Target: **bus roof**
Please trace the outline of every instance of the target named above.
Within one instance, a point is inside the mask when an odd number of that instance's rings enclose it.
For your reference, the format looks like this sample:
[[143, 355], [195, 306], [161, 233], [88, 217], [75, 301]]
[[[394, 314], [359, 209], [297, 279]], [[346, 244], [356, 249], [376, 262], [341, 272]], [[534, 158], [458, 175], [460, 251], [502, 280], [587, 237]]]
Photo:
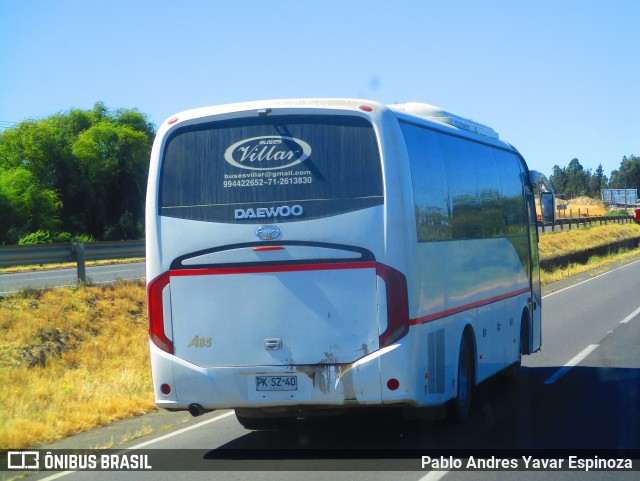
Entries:
[[169, 129], [185, 121], [194, 121], [199, 122], [208, 117], [243, 112], [254, 112], [259, 115], [268, 115], [272, 109], [278, 109], [281, 114], [283, 110], [294, 109], [307, 109], [350, 110], [365, 114], [369, 112], [380, 112], [389, 108], [393, 113], [424, 120], [438, 124], [446, 128], [453, 128], [461, 131], [478, 135], [500, 142], [498, 133], [492, 128], [477, 122], [452, 113], [438, 107], [429, 104], [417, 102], [410, 102], [386, 105], [376, 101], [361, 99], [331, 98], [301, 98], [297, 99], [276, 99], [245, 102], [197, 108], [181, 112], [173, 116], [163, 123], [162, 127]]
[[429, 104], [416, 102], [407, 102], [407, 103], [387, 105], [390, 109], [396, 111], [424, 118], [435, 122], [442, 123], [498, 140], [499, 136], [497, 132], [491, 128], [485, 125], [469, 119], [453, 114], [438, 107]]

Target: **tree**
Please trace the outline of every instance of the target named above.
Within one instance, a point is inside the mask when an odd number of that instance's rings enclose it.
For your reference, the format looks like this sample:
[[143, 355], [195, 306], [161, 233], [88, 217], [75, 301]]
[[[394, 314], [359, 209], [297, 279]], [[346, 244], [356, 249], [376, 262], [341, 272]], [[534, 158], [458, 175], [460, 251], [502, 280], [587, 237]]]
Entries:
[[20, 238], [29, 232], [41, 229], [50, 230], [55, 230], [59, 224], [58, 214], [61, 204], [57, 195], [54, 191], [40, 187], [32, 173], [24, 167], [20, 166], [13, 169], [6, 169], [0, 166], [0, 244], [8, 243], [13, 244], [17, 243]]
[[125, 214], [126, 221], [130, 224], [132, 216], [135, 222], [143, 219], [145, 184], [148, 170], [149, 144], [147, 135], [126, 125], [119, 125], [113, 122], [101, 121], [79, 135], [72, 149], [87, 185], [83, 194], [93, 201], [85, 204], [83, 216], [91, 234], [104, 229], [100, 234], [104, 237], [129, 237], [133, 234], [124, 230], [119, 224]]
[[150, 151], [156, 129], [145, 115], [134, 109], [109, 110], [102, 102], [97, 102], [92, 110], [74, 110], [57, 114], [45, 119], [26, 121], [0, 134], [0, 166], [5, 172], [17, 169], [30, 173], [32, 182], [43, 192], [54, 192], [61, 206], [59, 228], [68, 232], [89, 234], [99, 239], [108, 239], [139, 237], [143, 234], [144, 196]]
[[552, 174], [549, 179], [552, 186], [557, 193], [564, 194], [567, 188], [568, 180], [565, 168], [561, 168], [557, 165], [554, 165]]
[[588, 184], [587, 180], [590, 173], [584, 171], [584, 169], [577, 158], [573, 158], [570, 162], [567, 168], [566, 167], [567, 182], [565, 193], [568, 197], [573, 198], [581, 196], [586, 196], [588, 193]]
[[640, 158], [633, 155], [629, 157], [623, 157], [619, 170], [614, 170], [611, 175], [610, 186], [612, 188], [618, 189], [631, 188], [636, 188], [640, 189]]
[[599, 164], [595, 172], [589, 179], [589, 197], [596, 198], [601, 198], [601, 190], [607, 188], [607, 179], [604, 173], [603, 169], [602, 164]]

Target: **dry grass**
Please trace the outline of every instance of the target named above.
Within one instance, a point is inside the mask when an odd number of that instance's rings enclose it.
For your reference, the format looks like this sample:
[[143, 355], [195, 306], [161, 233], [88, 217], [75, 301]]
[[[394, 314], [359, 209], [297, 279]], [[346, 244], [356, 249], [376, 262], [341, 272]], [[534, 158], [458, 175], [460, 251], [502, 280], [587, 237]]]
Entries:
[[0, 392], [0, 448], [24, 448], [53, 440], [125, 417], [146, 412], [154, 408], [149, 368], [145, 292], [144, 285], [135, 281], [106, 286], [90, 286], [42, 291], [30, 291], [0, 300], [0, 384], [3, 388]]
[[640, 259], [640, 249], [624, 250], [617, 253], [606, 256], [592, 256], [586, 264], [577, 264], [573, 263], [566, 267], [550, 271], [541, 270], [541, 281], [542, 285], [550, 284], [578, 274], [590, 271], [591, 276], [598, 275], [607, 269], [601, 269], [611, 264], [617, 262], [623, 262], [625, 263]]
[[608, 245], [614, 242], [628, 239], [640, 237], [640, 225], [633, 223], [627, 224], [612, 224], [601, 226], [596, 226], [585, 229], [575, 229], [568, 231], [541, 234], [539, 242], [540, 259], [551, 259], [563, 255], [583, 251], [593, 247]]
[[566, 201], [558, 200], [558, 204], [566, 204], [566, 209], [557, 211], [557, 218], [581, 217], [590, 216], [588, 217], [601, 216], [607, 216], [607, 210], [604, 203], [599, 199], [594, 199], [587, 197], [577, 197], [579, 198], [571, 199]]
[[[640, 225], [634, 224], [611, 224], [603, 226], [595, 226], [591, 228], [541, 234], [539, 240], [540, 258], [543, 260], [585, 250], [591, 248], [610, 244], [617, 241], [640, 237]], [[586, 264], [571, 264], [565, 268], [557, 269], [553, 271], [541, 271], [541, 284], [549, 284], [569, 277], [578, 274], [603, 267], [614, 262], [631, 260], [640, 257], [640, 249], [623, 250], [618, 253], [605, 256], [592, 256]]]

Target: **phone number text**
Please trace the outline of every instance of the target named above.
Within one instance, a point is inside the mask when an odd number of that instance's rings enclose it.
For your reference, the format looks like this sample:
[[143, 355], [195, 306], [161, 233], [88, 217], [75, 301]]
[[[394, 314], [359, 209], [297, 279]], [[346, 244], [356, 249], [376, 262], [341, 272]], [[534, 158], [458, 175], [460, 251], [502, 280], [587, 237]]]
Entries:
[[252, 179], [230, 180], [223, 181], [223, 188], [234, 187], [254, 187], [269, 186], [292, 185], [312, 184], [314, 178], [310, 177], [290, 177], [270, 178], [262, 179], [264, 178]]

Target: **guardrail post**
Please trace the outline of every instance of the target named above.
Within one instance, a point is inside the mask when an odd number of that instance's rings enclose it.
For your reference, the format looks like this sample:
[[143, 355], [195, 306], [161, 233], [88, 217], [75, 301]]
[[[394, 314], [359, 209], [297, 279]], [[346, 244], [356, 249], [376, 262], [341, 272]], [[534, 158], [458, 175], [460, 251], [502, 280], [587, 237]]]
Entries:
[[86, 273], [85, 252], [85, 248], [84, 243], [74, 243], [73, 248], [77, 264], [77, 280], [78, 284], [86, 284]]

